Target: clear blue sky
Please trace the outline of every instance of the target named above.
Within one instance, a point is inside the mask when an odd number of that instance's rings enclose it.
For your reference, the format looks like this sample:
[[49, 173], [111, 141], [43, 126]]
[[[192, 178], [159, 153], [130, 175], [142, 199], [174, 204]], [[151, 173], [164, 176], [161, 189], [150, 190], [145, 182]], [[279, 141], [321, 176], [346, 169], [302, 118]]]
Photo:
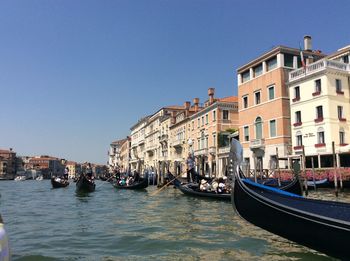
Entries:
[[110, 142], [123, 138], [130, 133], [130, 128], [139, 118], [152, 113], [166, 105], [181, 105], [184, 101], [199, 97], [201, 101], [206, 100], [208, 87], [216, 87], [216, 97], [237, 95], [236, 69], [277, 45], [284, 45], [298, 48], [305, 34], [312, 35], [314, 48], [329, 53], [350, 43], [348, 19], [350, 7], [350, 0], [291, 1], [233, 0], [172, 0], [115, 0], [111, 1], [47, 0], [1, 0], [0, 7], [0, 148], [12, 148], [20, 155], [35, 155], [46, 154], [80, 162], [87, 161], [103, 164], [107, 162], [107, 152]]

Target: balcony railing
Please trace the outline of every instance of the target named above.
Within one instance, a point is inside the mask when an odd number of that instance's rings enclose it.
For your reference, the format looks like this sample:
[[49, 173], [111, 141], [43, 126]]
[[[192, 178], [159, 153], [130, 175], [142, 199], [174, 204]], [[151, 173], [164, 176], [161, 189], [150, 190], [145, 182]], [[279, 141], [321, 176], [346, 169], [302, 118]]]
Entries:
[[335, 69], [337, 70], [350, 72], [350, 65], [342, 62], [331, 60], [326, 59], [322, 59], [318, 61], [308, 65], [304, 68], [300, 68], [292, 71], [289, 74], [289, 82], [293, 82], [294, 81], [302, 78], [308, 75], [311, 75], [315, 73], [319, 72], [328, 68], [331, 69]]
[[251, 140], [250, 143], [250, 148], [260, 148], [265, 147], [265, 139], [253, 139], [255, 140]]
[[218, 149], [218, 154], [223, 154], [231, 152], [230, 151], [230, 146], [225, 146], [227, 147], [222, 147]]
[[185, 142], [185, 140], [183, 139], [177, 139], [178, 140], [175, 140], [172, 142], [172, 146], [175, 147], [181, 147]]
[[206, 154], [208, 154], [208, 150], [209, 149], [205, 148], [203, 149], [202, 149], [194, 151], [194, 156], [208, 155]]
[[148, 152], [156, 149], [157, 147], [157, 145], [156, 144], [153, 144], [146, 146], [146, 151]]
[[216, 154], [216, 147], [215, 146], [211, 146], [211, 148], [210, 146], [208, 152], [211, 154]]
[[168, 140], [168, 134], [164, 134], [159, 136], [159, 141], [162, 142]]

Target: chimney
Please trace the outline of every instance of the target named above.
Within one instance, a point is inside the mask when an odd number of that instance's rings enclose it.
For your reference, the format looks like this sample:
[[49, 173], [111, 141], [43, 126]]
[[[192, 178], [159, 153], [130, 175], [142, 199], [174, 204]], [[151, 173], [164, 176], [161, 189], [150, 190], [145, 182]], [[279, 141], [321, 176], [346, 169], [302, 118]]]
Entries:
[[214, 98], [215, 88], [209, 88], [208, 91], [209, 101], [209, 105], [213, 104], [214, 102]]
[[305, 35], [304, 38], [304, 50], [307, 51], [312, 51], [312, 40], [311, 36], [307, 35]]
[[196, 112], [200, 111], [199, 110], [199, 98], [194, 98], [193, 101], [195, 113]]
[[171, 124], [175, 124], [176, 122], [176, 111], [171, 111]]
[[190, 105], [191, 107], [191, 102], [190, 101], [186, 101], [184, 104], [185, 114], [186, 117], [188, 117], [189, 113]]

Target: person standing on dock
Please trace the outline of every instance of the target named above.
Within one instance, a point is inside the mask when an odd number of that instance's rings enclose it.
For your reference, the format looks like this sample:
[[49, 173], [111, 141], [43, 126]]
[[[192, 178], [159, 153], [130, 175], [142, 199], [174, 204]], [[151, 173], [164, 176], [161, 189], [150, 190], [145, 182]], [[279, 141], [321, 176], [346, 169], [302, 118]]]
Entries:
[[190, 182], [192, 181], [193, 182], [199, 183], [198, 176], [198, 175], [195, 170], [195, 160], [192, 154], [189, 151], [188, 156], [186, 161], [187, 171], [187, 181]]

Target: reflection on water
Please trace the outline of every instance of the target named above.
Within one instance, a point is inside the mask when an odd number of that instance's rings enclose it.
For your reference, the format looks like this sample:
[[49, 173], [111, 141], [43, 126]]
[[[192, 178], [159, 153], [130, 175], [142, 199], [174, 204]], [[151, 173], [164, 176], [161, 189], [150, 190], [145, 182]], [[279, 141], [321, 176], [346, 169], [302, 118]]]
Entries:
[[[189, 197], [171, 187], [152, 196], [152, 192], [157, 188], [152, 186], [143, 191], [118, 190], [112, 187], [110, 183], [97, 181], [96, 192], [81, 195], [75, 194], [75, 186], [52, 190], [50, 182], [45, 180], [40, 182], [34, 181], [16, 182], [8, 181], [0, 182], [0, 211], [5, 221], [11, 244], [14, 260], [269, 260], [333, 260], [317, 252], [293, 243], [247, 223], [235, 214], [230, 203], [226, 202]], [[314, 193], [310, 190], [310, 197], [319, 198], [334, 198], [332, 191]], [[350, 200], [349, 194], [341, 193], [338, 200]]]

